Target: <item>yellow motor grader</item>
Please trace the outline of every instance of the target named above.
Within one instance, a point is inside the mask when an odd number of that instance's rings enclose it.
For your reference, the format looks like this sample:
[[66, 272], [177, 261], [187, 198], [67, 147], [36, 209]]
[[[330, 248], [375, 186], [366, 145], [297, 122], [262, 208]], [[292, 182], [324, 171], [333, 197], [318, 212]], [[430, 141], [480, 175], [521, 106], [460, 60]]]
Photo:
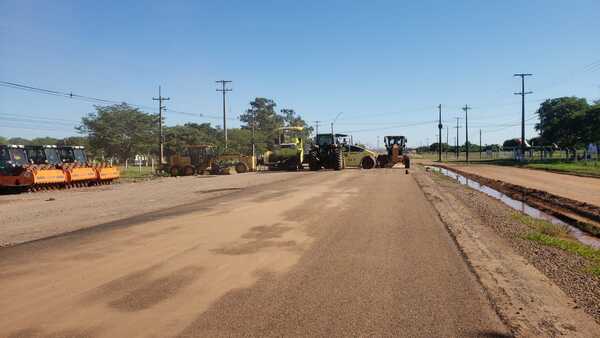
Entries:
[[382, 168], [390, 168], [398, 163], [402, 163], [406, 169], [410, 169], [410, 159], [406, 152], [406, 144], [407, 140], [405, 136], [385, 136], [384, 141], [387, 152], [386, 154], [379, 154], [377, 158], [377, 167]]
[[164, 163], [159, 170], [162, 173], [166, 173], [172, 176], [187, 176], [209, 174], [228, 174], [243, 173], [256, 170], [256, 160], [251, 156], [242, 155], [238, 153], [228, 152], [219, 155], [214, 144], [199, 144], [197, 145], [186, 145], [183, 150], [168, 156], [167, 163]]

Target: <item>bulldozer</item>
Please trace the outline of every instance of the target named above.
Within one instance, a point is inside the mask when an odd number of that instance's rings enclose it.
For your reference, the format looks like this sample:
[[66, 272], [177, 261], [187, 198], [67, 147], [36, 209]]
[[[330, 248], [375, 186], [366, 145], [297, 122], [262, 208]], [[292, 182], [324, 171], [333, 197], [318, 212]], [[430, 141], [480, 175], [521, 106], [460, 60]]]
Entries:
[[305, 158], [305, 161], [309, 163], [309, 168], [314, 171], [319, 170], [323, 168], [328, 169], [340, 170], [345, 168], [345, 161], [343, 153], [343, 145], [340, 141], [340, 139], [348, 136], [344, 134], [332, 134], [317, 134], [315, 140], [314, 144]]
[[406, 169], [410, 169], [410, 159], [406, 152], [406, 144], [407, 140], [405, 136], [384, 136], [384, 142], [387, 152], [386, 154], [379, 154], [377, 158], [377, 166], [380, 168], [390, 168], [398, 163], [402, 163]]
[[278, 136], [274, 148], [264, 153], [262, 159], [262, 163], [270, 169], [268, 170], [277, 170], [281, 169], [290, 170], [297, 170], [302, 169], [302, 164], [304, 160], [304, 148], [303, 127], [283, 127], [278, 129]]
[[167, 163], [164, 163], [159, 169], [159, 173], [166, 173], [172, 176], [187, 176], [209, 174], [224, 174], [243, 173], [256, 170], [256, 163], [254, 157], [232, 152], [225, 152], [217, 156], [216, 146], [212, 144], [199, 144], [197, 145], [188, 145], [184, 147], [182, 151], [173, 154], [167, 158]]

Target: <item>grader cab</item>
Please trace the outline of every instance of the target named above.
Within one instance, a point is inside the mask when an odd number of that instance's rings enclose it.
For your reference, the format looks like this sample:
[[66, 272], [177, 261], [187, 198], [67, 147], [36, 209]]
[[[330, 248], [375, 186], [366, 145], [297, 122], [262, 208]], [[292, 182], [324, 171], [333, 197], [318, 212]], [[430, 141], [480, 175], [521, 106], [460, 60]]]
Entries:
[[390, 168], [398, 163], [402, 163], [406, 169], [410, 168], [410, 159], [406, 152], [406, 144], [407, 140], [405, 136], [385, 136], [384, 141], [386, 149], [386, 154], [379, 154], [377, 159], [378, 167], [383, 168]]

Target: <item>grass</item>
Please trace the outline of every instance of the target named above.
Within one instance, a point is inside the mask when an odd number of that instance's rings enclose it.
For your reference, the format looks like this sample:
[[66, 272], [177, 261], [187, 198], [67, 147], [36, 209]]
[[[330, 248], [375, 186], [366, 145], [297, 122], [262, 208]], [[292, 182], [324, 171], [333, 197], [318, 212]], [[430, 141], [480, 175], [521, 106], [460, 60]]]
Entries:
[[527, 168], [549, 170], [560, 172], [580, 174], [600, 177], [600, 162], [592, 161], [588, 162], [584, 161], [572, 162], [567, 162], [557, 161], [544, 163], [546, 162], [529, 163], [524, 166]]
[[127, 168], [121, 167], [121, 180], [126, 181], [137, 181], [141, 180], [150, 179], [156, 176], [154, 172], [151, 167], [142, 166], [141, 168], [137, 167], [131, 166]]
[[566, 227], [535, 218], [519, 213], [514, 213], [512, 218], [530, 227], [532, 230], [524, 236], [525, 239], [539, 243], [543, 245], [557, 248], [579, 256], [586, 259], [590, 264], [586, 270], [595, 276], [600, 277], [600, 250], [578, 242], [570, 236]]

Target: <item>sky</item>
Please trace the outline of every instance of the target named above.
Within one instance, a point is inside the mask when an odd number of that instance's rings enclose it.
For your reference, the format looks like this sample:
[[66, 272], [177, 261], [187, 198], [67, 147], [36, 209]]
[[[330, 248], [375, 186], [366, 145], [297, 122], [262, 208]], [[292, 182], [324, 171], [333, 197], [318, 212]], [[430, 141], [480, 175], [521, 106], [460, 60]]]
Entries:
[[[53, 90], [142, 105], [152, 111], [160, 84], [167, 101], [166, 123], [207, 122], [221, 126], [222, 99], [215, 80], [233, 80], [228, 98], [228, 127], [240, 126], [237, 117], [256, 96], [274, 99], [279, 109], [292, 108], [313, 125], [318, 119], [322, 128], [330, 128], [330, 123], [341, 112], [334, 126], [337, 132], [350, 132], [354, 140], [374, 147], [383, 135], [406, 135], [411, 147], [434, 142], [437, 132], [438, 104], [442, 104], [443, 138], [453, 144], [456, 133], [456, 117], [460, 117], [459, 141], [463, 144], [465, 135], [463, 106], [469, 105], [469, 132], [472, 143], [478, 143], [481, 128], [483, 144], [501, 143], [506, 139], [520, 137], [521, 97], [514, 95], [522, 85], [514, 73], [533, 73], [526, 80], [526, 89], [534, 92], [526, 97], [527, 138], [534, 135], [535, 111], [546, 98], [575, 95], [592, 101], [600, 98], [600, 19], [600, 0], [482, 1], [327, 1], [242, 1], [60, 1], [0, 0], [0, 80]], [[0, 86], [0, 135], [5, 137], [76, 136], [75, 126], [82, 117], [94, 111], [93, 103]]]

